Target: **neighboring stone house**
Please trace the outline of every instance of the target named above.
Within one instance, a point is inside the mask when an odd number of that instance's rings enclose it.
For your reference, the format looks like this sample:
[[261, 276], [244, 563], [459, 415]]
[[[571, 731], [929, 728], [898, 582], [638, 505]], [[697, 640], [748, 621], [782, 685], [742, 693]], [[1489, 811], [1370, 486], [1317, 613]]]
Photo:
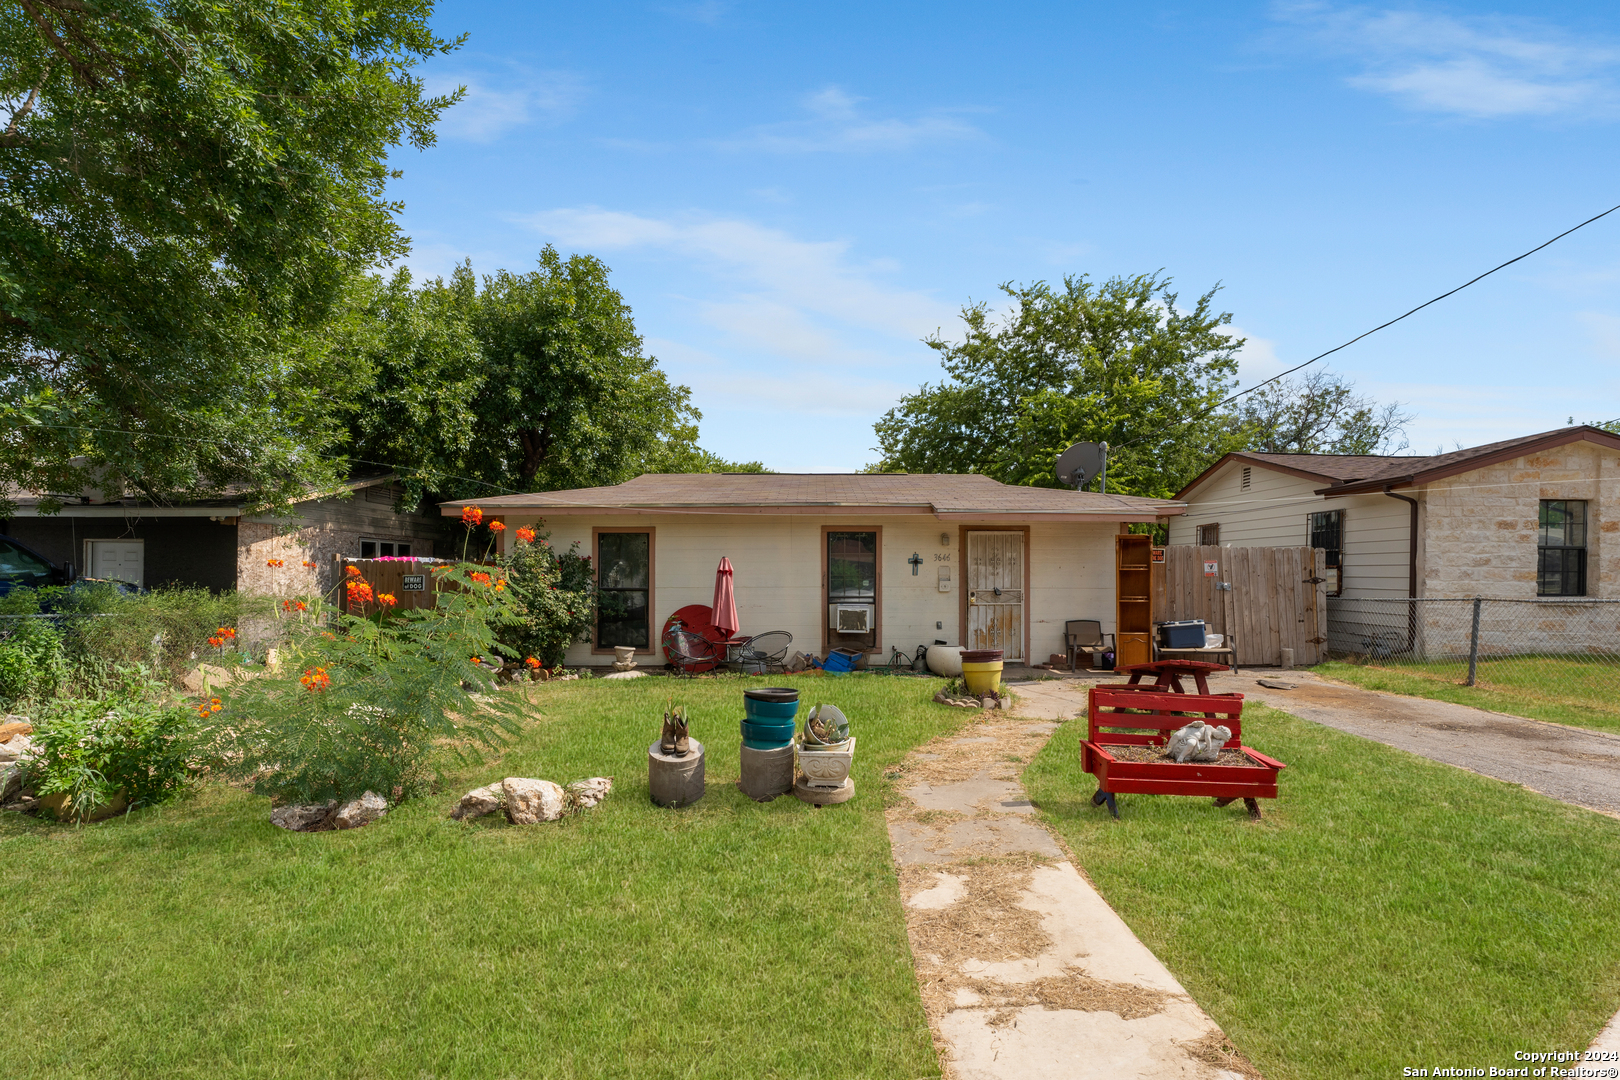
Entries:
[[1234, 453], [1225, 456], [1176, 495], [1189, 509], [1169, 523], [1169, 543], [1247, 546], [1315, 546], [1326, 550], [1337, 577], [1329, 583], [1331, 594], [1352, 598], [1401, 597], [1457, 598], [1620, 597], [1620, 436], [1589, 426], [1572, 427], [1432, 456], [1359, 456]]
[[[13, 536], [61, 565], [72, 563], [83, 576], [121, 580], [147, 587], [174, 585], [286, 595], [328, 590], [336, 583], [332, 556], [436, 555], [445, 532], [441, 519], [430, 510], [401, 514], [394, 509], [403, 492], [393, 472], [354, 478], [338, 492], [313, 495], [291, 507], [290, 517], [243, 515], [241, 503], [228, 499], [163, 506], [128, 499], [110, 502], [87, 496], [71, 499], [55, 514], [40, 513], [37, 498], [17, 498], [13, 517], [0, 521], [0, 534]], [[275, 558], [282, 561], [280, 568], [266, 565]]]

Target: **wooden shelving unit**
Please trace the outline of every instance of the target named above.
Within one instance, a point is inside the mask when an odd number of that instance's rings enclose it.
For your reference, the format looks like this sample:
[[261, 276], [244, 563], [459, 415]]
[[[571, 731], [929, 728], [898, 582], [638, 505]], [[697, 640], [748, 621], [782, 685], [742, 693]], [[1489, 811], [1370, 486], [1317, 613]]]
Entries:
[[1116, 538], [1116, 634], [1117, 652], [1116, 667], [1152, 662], [1153, 658], [1152, 642], [1153, 624], [1151, 577], [1151, 537], [1147, 535], [1121, 535]]

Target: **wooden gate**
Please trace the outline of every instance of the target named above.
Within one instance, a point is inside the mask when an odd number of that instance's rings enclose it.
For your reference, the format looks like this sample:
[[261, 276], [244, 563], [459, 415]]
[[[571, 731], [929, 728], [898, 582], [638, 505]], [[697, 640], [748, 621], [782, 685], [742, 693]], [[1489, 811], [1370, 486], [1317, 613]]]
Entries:
[[966, 648], [971, 649], [1000, 649], [1007, 661], [1024, 659], [1024, 638], [1025, 534], [1021, 531], [968, 531], [967, 536], [967, 621]]
[[1295, 665], [1309, 665], [1321, 662], [1326, 638], [1326, 610], [1325, 551], [1306, 547], [1245, 547], [1184, 545], [1164, 548], [1164, 562], [1153, 564], [1154, 621], [1204, 620], [1209, 631], [1235, 640], [1239, 665], [1279, 665], [1284, 647], [1293, 650]]

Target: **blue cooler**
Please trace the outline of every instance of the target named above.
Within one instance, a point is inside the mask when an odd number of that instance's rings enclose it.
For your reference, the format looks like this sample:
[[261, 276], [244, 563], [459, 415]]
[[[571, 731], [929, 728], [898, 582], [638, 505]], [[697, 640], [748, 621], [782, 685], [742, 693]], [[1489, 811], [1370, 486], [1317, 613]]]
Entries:
[[1204, 620], [1167, 621], [1158, 625], [1160, 647], [1168, 649], [1205, 648], [1206, 643], [1206, 628]]

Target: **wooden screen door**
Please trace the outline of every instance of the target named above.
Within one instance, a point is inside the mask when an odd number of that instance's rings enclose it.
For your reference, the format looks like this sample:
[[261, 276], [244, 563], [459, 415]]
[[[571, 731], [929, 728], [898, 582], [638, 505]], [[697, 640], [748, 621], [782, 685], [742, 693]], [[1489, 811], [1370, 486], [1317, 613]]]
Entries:
[[1001, 649], [1005, 660], [1024, 660], [1024, 534], [1020, 531], [969, 531], [967, 535], [967, 580], [968, 606], [966, 648], [971, 649]]

